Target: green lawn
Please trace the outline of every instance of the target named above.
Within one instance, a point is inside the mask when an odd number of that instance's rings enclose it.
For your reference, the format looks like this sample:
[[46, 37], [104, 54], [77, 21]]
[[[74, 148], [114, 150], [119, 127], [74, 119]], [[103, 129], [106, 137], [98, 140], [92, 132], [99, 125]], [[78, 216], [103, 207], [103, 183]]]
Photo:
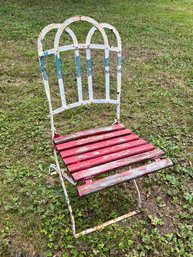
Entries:
[[[193, 0], [105, 1], [75, 1], [0, 0], [1, 20], [1, 50], [0, 55], [1, 95], [1, 141], [0, 204], [0, 256], [4, 257], [15, 256], [19, 257], [72, 256], [127, 256], [132, 257], [179, 256], [188, 257], [193, 256], [193, 178], [192, 159], [193, 145], [193, 73], [192, 69], [193, 49]], [[88, 15], [100, 22], [108, 22], [117, 28], [122, 38], [123, 48], [123, 72], [121, 117], [124, 124], [129, 128], [165, 151], [175, 164], [173, 168], [138, 180], [143, 200], [143, 210], [140, 214], [103, 230], [83, 237], [77, 240], [73, 238], [69, 216], [62, 190], [58, 177], [52, 178], [48, 177], [48, 168], [53, 159], [50, 138], [48, 107], [43, 87], [40, 69], [38, 62], [36, 41], [42, 28], [50, 23], [59, 23], [74, 15]], [[72, 202], [77, 222], [78, 231], [103, 222], [134, 209], [136, 205], [135, 192], [132, 183], [124, 184], [80, 200], [74, 188], [66, 183]], [[58, 120], [59, 127], [65, 133], [95, 126], [107, 125], [113, 123], [114, 113], [110, 107], [95, 106], [91, 109], [81, 108], [72, 110], [61, 116], [65, 121]], [[96, 94], [102, 94], [103, 82], [99, 66], [96, 76]], [[87, 27], [83, 26], [76, 32], [83, 32], [82, 39]], [[73, 97], [73, 87], [69, 92], [69, 100]], [[66, 72], [71, 75], [72, 71], [68, 66]], [[73, 78], [68, 85], [74, 87]], [[68, 64], [72, 65], [72, 57]]]

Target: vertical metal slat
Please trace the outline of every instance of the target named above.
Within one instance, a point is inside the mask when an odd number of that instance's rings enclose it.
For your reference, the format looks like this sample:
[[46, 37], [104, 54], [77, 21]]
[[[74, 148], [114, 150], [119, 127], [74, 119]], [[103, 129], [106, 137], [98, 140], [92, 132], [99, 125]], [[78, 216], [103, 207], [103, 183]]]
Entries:
[[106, 48], [105, 51], [105, 78], [106, 94], [106, 100], [109, 101], [110, 99], [110, 62], [109, 49]]
[[65, 107], [66, 107], [66, 100], [65, 95], [64, 84], [62, 76], [62, 72], [61, 65], [60, 57], [58, 52], [57, 51], [55, 56], [56, 62], [57, 75], [58, 79], [59, 87], [61, 98], [62, 106]]
[[77, 80], [78, 92], [78, 96], [79, 102], [82, 102], [83, 100], [82, 89], [82, 85], [81, 74], [80, 59], [79, 51], [77, 48], [75, 51], [75, 56], [76, 72]]
[[88, 82], [89, 96], [89, 100], [92, 101], [93, 101], [93, 93], [92, 78], [92, 70], [91, 57], [90, 50], [88, 47], [86, 50], [86, 64], [87, 70]]

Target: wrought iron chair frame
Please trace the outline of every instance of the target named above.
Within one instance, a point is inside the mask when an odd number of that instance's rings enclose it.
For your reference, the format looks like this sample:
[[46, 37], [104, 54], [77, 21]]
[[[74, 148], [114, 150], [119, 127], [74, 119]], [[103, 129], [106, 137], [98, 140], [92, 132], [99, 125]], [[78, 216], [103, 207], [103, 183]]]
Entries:
[[[64, 23], [52, 24], [45, 27], [41, 32], [38, 38], [38, 48], [39, 62], [41, 67], [44, 86], [49, 105], [51, 132], [52, 138], [53, 140], [56, 132], [54, 125], [54, 115], [58, 114], [66, 110], [91, 103], [96, 103], [103, 104], [107, 103], [116, 105], [116, 118], [115, 123], [120, 123], [120, 108], [121, 86], [121, 72], [122, 52], [121, 39], [119, 33], [112, 25], [105, 23], [99, 23], [90, 17], [82, 16], [76, 16], [66, 20]], [[72, 224], [73, 235], [77, 238], [81, 235], [87, 234], [100, 229], [136, 214], [138, 213], [141, 206], [141, 199], [140, 192], [135, 179], [133, 180], [137, 192], [138, 202], [138, 208], [136, 211], [130, 212], [115, 219], [106, 222], [102, 224], [78, 233], [76, 231], [75, 221], [66, 187], [64, 181], [64, 179], [71, 183], [72, 185], [76, 185], [76, 182], [66, 173], [60, 167], [56, 150], [53, 146], [53, 148], [55, 163], [50, 165], [50, 170], [51, 174], [57, 173], [59, 175], [62, 186], [69, 211]], [[60, 57], [60, 52], [68, 51], [73, 49], [75, 53], [76, 74], [77, 78], [78, 96], [78, 102], [71, 104], [66, 103], [64, 84], [62, 73]], [[105, 99], [94, 99], [93, 94], [92, 76], [91, 53], [91, 49], [100, 49], [104, 51], [105, 61], [105, 92], [106, 96]], [[61, 98], [61, 107], [53, 110], [51, 101], [50, 90], [45, 62], [45, 58], [51, 55], [55, 55], [57, 74], [59, 87]], [[117, 99], [111, 99], [110, 95], [110, 61], [109, 57], [110, 51], [117, 52]], [[93, 25], [86, 38], [86, 42], [83, 44], [79, 44], [75, 34], [68, 26], [76, 21], [85, 21]], [[86, 53], [86, 60], [88, 83], [88, 92], [89, 100], [83, 100], [82, 87], [79, 49], [85, 49]], [[56, 28], [57, 30], [54, 42], [54, 48], [46, 50], [43, 50], [43, 41], [48, 32]], [[64, 30], [72, 37], [73, 44], [69, 45], [59, 46], [60, 38]], [[104, 29], [110, 29], [115, 35], [117, 42], [117, 46], [109, 46], [108, 39]], [[104, 44], [95, 44], [91, 43], [92, 36], [97, 29], [100, 32], [103, 38]], [[56, 172], [51, 172], [52, 169]]]

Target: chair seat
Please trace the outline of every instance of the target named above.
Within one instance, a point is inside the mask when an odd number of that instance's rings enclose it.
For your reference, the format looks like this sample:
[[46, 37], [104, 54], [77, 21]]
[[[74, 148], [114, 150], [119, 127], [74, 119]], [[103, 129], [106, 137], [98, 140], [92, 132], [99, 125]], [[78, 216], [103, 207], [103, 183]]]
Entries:
[[[77, 188], [79, 196], [83, 196], [120, 183], [160, 170], [167, 167], [172, 166], [172, 162], [168, 158], [160, 159], [164, 153], [161, 149], [156, 149], [153, 145], [140, 138], [130, 130], [125, 128], [123, 124], [117, 124], [111, 126], [83, 131], [68, 135], [63, 136], [57, 135], [54, 139], [54, 143], [57, 151], [63, 160], [68, 170], [70, 175], [77, 184]], [[108, 173], [116, 170], [130, 165], [135, 165], [136, 167], [113, 175]], [[98, 177], [106, 172], [108, 177], [102, 178]], [[144, 163], [148, 161], [151, 163], [146, 164]]]

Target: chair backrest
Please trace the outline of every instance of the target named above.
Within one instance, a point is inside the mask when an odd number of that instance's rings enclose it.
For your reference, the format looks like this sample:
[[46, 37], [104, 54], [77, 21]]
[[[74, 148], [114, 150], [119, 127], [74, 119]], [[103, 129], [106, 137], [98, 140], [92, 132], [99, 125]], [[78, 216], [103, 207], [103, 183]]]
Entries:
[[[118, 32], [112, 25], [105, 23], [99, 23], [93, 19], [89, 17], [83, 16], [76, 16], [66, 20], [64, 23], [58, 24], [51, 24], [45, 27], [41, 32], [38, 38], [38, 51], [40, 66], [41, 66], [44, 85], [49, 104], [50, 114], [53, 118], [53, 115], [60, 113], [68, 109], [87, 104], [92, 103], [108, 103], [117, 105], [117, 119], [119, 122], [120, 116], [120, 106], [121, 84], [121, 67], [122, 57], [121, 40]], [[74, 103], [70, 104], [67, 103], [65, 93], [65, 86], [62, 74], [60, 55], [60, 53], [66, 51], [70, 51], [70, 50], [74, 51], [75, 55], [76, 76], [77, 80], [78, 94], [78, 101]], [[91, 57], [91, 49], [101, 49], [104, 53], [105, 84], [105, 99], [94, 99], [93, 94], [92, 66]], [[45, 58], [51, 55], [55, 55], [56, 69], [60, 95], [61, 97], [61, 106], [53, 111], [50, 94], [50, 89], [48, 79], [45, 62]], [[116, 99], [111, 99], [110, 88], [110, 51], [116, 52], [117, 56], [117, 95]], [[79, 43], [75, 34], [68, 26], [73, 23], [79, 21], [85, 21], [93, 25], [93, 26], [88, 32], [86, 39], [84, 43]], [[80, 63], [80, 58], [79, 49], [85, 49], [86, 59], [86, 66], [88, 82], [88, 100], [83, 99], [82, 87], [82, 83]], [[54, 41], [54, 48], [50, 49], [43, 49], [43, 41], [47, 33], [53, 29], [57, 29]], [[72, 38], [73, 44], [65, 45], [60, 46], [60, 38], [65, 30]], [[103, 44], [95, 44], [91, 43], [92, 36], [97, 30], [101, 33], [103, 40]], [[111, 30], [114, 34], [116, 38], [116, 46], [110, 46], [108, 40], [105, 29]]]

